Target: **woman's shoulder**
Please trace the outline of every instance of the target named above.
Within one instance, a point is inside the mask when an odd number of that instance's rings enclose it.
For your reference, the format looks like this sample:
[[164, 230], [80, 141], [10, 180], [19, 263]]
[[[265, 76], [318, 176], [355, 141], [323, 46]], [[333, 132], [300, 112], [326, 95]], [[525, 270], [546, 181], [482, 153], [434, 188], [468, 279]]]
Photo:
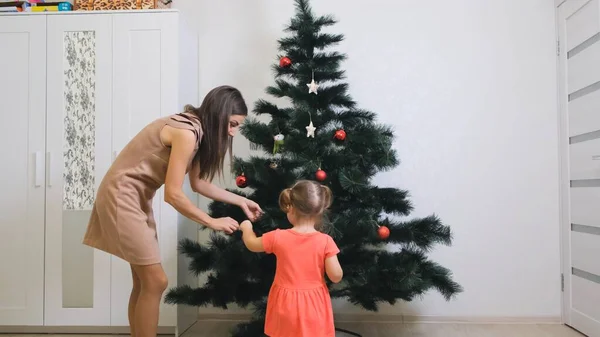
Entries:
[[195, 126], [200, 126], [201, 124], [200, 118], [195, 114], [190, 112], [181, 112], [179, 113], [173, 114], [166, 117], [168, 119], [184, 123]]
[[201, 138], [203, 134], [200, 119], [195, 114], [187, 112], [183, 112], [174, 114], [164, 117], [166, 124], [172, 127], [183, 129], [187, 129], [194, 132], [197, 138]]

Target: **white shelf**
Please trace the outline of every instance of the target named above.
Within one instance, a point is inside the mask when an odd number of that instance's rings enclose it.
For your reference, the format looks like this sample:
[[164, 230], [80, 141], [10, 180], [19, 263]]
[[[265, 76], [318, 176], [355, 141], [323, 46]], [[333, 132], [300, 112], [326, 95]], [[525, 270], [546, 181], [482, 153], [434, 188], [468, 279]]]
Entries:
[[145, 10], [104, 10], [90, 11], [86, 10], [66, 11], [60, 11], [38, 12], [0, 12], [0, 16], [12, 16], [35, 15], [87, 15], [92, 14], [96, 15], [101, 14], [130, 14], [153, 13], [180, 12], [176, 9], [147, 9]]

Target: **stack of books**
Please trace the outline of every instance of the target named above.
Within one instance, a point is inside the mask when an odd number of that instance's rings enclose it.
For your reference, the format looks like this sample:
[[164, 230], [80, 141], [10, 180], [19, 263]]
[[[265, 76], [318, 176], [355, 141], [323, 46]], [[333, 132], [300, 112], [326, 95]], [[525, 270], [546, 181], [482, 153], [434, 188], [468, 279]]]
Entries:
[[0, 12], [36, 12], [59, 11], [68, 11], [72, 10], [72, 5], [68, 2], [48, 2], [41, 0], [28, 0], [24, 1], [18, 1], [0, 2]]
[[0, 2], [0, 12], [19, 12], [23, 11], [23, 6], [25, 2], [26, 1], [13, 1], [9, 2]]

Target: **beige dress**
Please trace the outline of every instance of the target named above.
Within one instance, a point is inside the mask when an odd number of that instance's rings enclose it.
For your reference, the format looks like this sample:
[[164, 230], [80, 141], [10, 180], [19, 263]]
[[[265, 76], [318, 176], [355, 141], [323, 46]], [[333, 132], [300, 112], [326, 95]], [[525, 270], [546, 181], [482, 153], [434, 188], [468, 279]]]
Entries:
[[[92, 213], [83, 242], [85, 244], [117, 256], [134, 265], [149, 265], [161, 262], [156, 230], [156, 225], [152, 209], [152, 200], [157, 190], [164, 184], [170, 155], [170, 148], [164, 145], [160, 138], [160, 133], [165, 125], [192, 131], [196, 134], [198, 140], [194, 152], [195, 156], [202, 137], [200, 122], [195, 115], [188, 113], [181, 113], [156, 120], [139, 132], [119, 154], [103, 179], [98, 190]], [[187, 170], [191, 169], [192, 155]]]

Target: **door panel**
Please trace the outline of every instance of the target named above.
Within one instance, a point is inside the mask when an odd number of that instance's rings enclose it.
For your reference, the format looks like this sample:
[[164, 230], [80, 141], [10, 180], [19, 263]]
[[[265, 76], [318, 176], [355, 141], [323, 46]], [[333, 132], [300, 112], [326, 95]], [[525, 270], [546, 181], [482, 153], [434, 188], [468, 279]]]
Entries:
[[598, 138], [580, 141], [575, 137], [571, 137], [570, 154], [570, 180], [579, 180], [600, 179], [600, 138]]
[[[570, 8], [562, 7], [565, 9], [569, 10], [574, 6], [580, 7], [570, 13], [568, 20], [565, 21], [566, 31], [566, 45], [568, 50], [572, 50], [600, 31], [600, 14], [597, 9], [598, 5], [598, 0], [586, 1], [577, 0], [579, 4], [563, 4], [572, 7]], [[570, 2], [574, 3], [575, 1], [570, 0]]]
[[571, 137], [593, 132], [600, 129], [600, 109], [600, 90], [596, 91], [569, 102], [569, 136]]
[[559, 66], [560, 141], [561, 153], [561, 214], [564, 288], [564, 303], [563, 314], [565, 323], [591, 337], [600, 337], [600, 258], [600, 212], [598, 206], [600, 202], [600, 111], [597, 107], [600, 102], [600, 0], [567, 0], [558, 7], [558, 32], [560, 45]]
[[0, 153], [5, 160], [0, 177], [0, 243], [0, 325], [43, 325], [44, 257], [45, 136], [46, 94], [46, 64], [43, 60], [46, 54], [46, 16], [5, 16], [0, 21], [0, 46], [4, 47], [0, 55], [0, 63], [3, 67], [0, 77], [0, 101], [2, 105], [0, 117], [0, 142], [4, 145]]
[[600, 228], [600, 208], [596, 201], [600, 199], [600, 187], [589, 187], [585, 188], [571, 188], [571, 218], [570, 222], [574, 224], [584, 224], [587, 226], [594, 226]]
[[[113, 147], [116, 155], [140, 131], [151, 122], [163, 116], [177, 113], [177, 81], [178, 65], [177, 60], [178, 36], [177, 13], [153, 13], [135, 14], [114, 14], [113, 20]], [[163, 202], [162, 187], [156, 194], [153, 201], [153, 209], [163, 266], [171, 285], [177, 280], [177, 249], [175, 220], [163, 221], [165, 213], [172, 212], [172, 208]], [[130, 268], [125, 261], [112, 256], [111, 278], [113, 286], [111, 296], [112, 309], [111, 318], [112, 325], [127, 326], [127, 305], [132, 282]], [[174, 306], [166, 304], [162, 301], [159, 326], [175, 327], [176, 323], [176, 311]]]
[[110, 256], [104, 252], [85, 246], [82, 242], [98, 187], [111, 162], [111, 15], [59, 15], [48, 16], [47, 135], [47, 157], [48, 163], [46, 195], [46, 307], [45, 325], [73, 325], [110, 326]]
[[600, 58], [600, 43], [593, 43], [588, 47], [576, 53], [571, 52], [572, 56], [568, 58], [568, 86], [570, 95], [595, 83], [600, 81], [600, 67], [597, 66], [597, 63]]

